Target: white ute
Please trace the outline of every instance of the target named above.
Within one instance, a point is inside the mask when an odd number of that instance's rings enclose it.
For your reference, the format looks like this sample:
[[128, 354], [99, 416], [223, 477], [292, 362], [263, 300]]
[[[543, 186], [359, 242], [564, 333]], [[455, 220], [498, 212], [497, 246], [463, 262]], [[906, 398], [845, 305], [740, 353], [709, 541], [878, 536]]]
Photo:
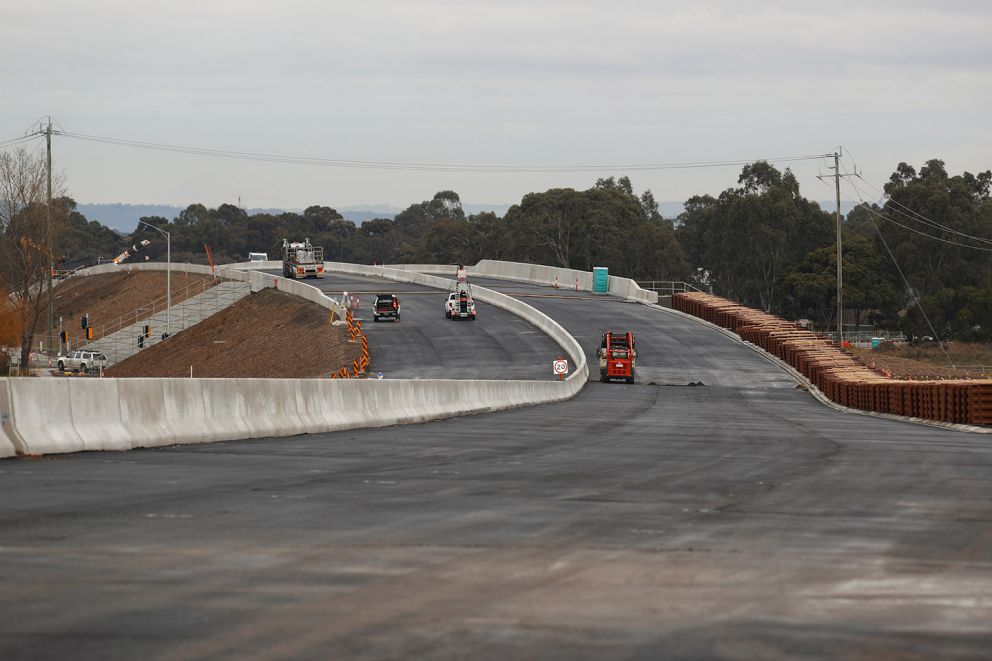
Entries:
[[476, 310], [474, 301], [471, 295], [471, 289], [469, 285], [465, 283], [460, 283], [456, 290], [450, 293], [445, 303], [445, 315], [447, 319], [465, 319], [476, 320]]

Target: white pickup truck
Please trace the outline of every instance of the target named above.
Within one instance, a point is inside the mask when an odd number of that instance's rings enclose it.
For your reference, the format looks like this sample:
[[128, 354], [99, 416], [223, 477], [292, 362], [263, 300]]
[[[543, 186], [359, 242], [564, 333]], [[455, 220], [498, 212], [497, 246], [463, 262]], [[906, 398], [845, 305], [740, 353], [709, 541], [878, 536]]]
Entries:
[[465, 319], [476, 320], [476, 307], [471, 295], [471, 291], [469, 287], [463, 284], [453, 292], [449, 294], [445, 303], [445, 315], [447, 319]]
[[70, 371], [76, 371], [85, 372], [96, 369], [108, 367], [109, 362], [107, 357], [102, 353], [92, 351], [78, 350], [58, 357], [57, 362], [58, 369], [63, 372]]

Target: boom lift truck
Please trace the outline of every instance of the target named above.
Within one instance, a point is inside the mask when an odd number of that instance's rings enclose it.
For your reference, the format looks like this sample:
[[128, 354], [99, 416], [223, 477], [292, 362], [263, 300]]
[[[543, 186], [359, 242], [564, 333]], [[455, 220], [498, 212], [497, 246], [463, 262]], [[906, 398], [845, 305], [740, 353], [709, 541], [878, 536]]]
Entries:
[[634, 383], [635, 377], [635, 365], [637, 353], [635, 346], [635, 338], [633, 332], [617, 333], [608, 331], [603, 333], [601, 345], [597, 352], [599, 360], [601, 382], [606, 383], [613, 379], [621, 379], [629, 383]]

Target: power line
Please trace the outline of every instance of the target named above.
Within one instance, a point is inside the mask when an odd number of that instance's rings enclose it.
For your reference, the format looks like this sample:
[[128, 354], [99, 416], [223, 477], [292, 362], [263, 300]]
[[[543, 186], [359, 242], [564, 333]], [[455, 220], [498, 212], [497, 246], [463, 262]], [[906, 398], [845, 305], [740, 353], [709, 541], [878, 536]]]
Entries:
[[209, 157], [340, 168], [442, 172], [523, 173], [604, 172], [645, 171], [741, 166], [759, 161], [774, 162], [789, 162], [822, 159], [824, 155], [789, 156], [758, 159], [648, 164], [604, 165], [538, 165], [534, 166], [514, 165], [454, 164], [350, 160], [247, 152], [157, 143], [61, 131], [55, 131], [56, 135], [78, 140], [157, 151], [163, 151]]
[[[928, 238], [957, 246], [987, 252], [992, 252], [992, 248], [988, 248], [969, 245], [929, 234], [898, 222], [884, 215], [877, 212], [869, 206], [862, 207], [873, 215], [881, 219], [907, 230]], [[863, 198], [859, 195], [859, 199], [866, 204]], [[855, 186], [856, 191], [858, 190]]]
[[42, 137], [41, 135], [36, 133], [4, 141], [0, 141], [0, 148], [7, 148], [31, 141]]
[[[992, 244], [992, 239], [971, 235], [940, 223], [900, 203], [896, 200], [883, 189], [865, 179], [855, 166], [854, 176], [861, 180], [867, 186], [880, 194], [879, 201], [884, 200], [887, 205], [891, 205], [890, 210], [910, 220], [924, 224], [934, 228], [984, 243]], [[864, 193], [853, 184], [859, 192]]]
[[[939, 230], [984, 243], [992, 245], [992, 239], [971, 235], [940, 223], [924, 216], [918, 212], [897, 202], [889, 195], [863, 178], [860, 174], [856, 174], [856, 176], [868, 186], [882, 192], [882, 198], [889, 204], [893, 205], [890, 210], [903, 217]], [[856, 186], [852, 184], [858, 190]]]
[[[880, 230], [874, 219], [869, 217], [871, 223], [905, 285], [908, 291], [919, 308], [928, 326], [933, 334], [933, 337], [939, 340], [939, 336], [929, 317], [895, 257], [884, 236]], [[941, 349], [948, 363], [953, 369], [957, 369], [948, 350], [941, 341], [940, 344]], [[864, 208], [874, 215], [889, 220], [866, 205]], [[863, 204], [865, 201], [861, 196], [861, 191], [855, 186], [851, 184], [858, 194], [858, 197]]]
[[933, 325], [923, 306], [898, 263], [893, 253], [878, 226], [873, 219], [869, 219], [887, 251], [909, 292], [919, 308], [928, 326], [933, 334], [933, 337], [937, 339], [947, 361], [953, 369], [957, 369], [953, 361], [947, 348], [945, 347]]

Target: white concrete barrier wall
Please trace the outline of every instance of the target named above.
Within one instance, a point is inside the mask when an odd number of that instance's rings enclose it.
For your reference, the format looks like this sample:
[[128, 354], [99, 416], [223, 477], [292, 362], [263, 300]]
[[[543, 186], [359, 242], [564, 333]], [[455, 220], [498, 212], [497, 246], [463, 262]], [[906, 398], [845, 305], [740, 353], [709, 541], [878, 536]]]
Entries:
[[13, 456], [18, 453], [19, 447], [22, 454], [24, 452], [19, 440], [13, 432], [13, 424], [12, 409], [9, 384], [5, 379], [0, 382], [0, 458]]
[[[550, 381], [210, 379], [37, 379], [4, 377], [0, 382], [14, 396], [12, 427], [23, 446], [16, 448], [20, 454], [46, 454], [94, 450], [115, 450], [273, 436], [277, 437], [418, 422], [560, 400], [570, 397], [574, 385]], [[14, 446], [11, 442], [5, 456], [11, 456]]]
[[[552, 287], [557, 276], [560, 289], [574, 289], [577, 281], [579, 291], [593, 291], [593, 276], [592, 272], [549, 266], [494, 260], [481, 260], [477, 265], [468, 267], [470, 282], [473, 276], [494, 278], [531, 283]], [[608, 294], [639, 302], [658, 303], [658, 293], [642, 289], [633, 279], [610, 276]], [[409, 265], [396, 264], [388, 267], [399, 270], [454, 276], [455, 265], [427, 265], [423, 264]]]
[[[86, 450], [110, 450], [335, 431], [352, 428], [410, 423], [569, 399], [580, 391], [589, 377], [583, 348], [558, 323], [523, 302], [483, 287], [472, 287], [476, 298], [521, 316], [551, 336], [573, 360], [573, 372], [564, 382], [548, 381], [215, 379], [50, 379], [0, 378], [0, 413], [6, 400], [9, 407], [0, 438], [0, 456], [72, 452]], [[453, 280], [420, 273], [380, 267], [333, 264], [336, 271], [362, 275], [371, 275], [448, 290]], [[330, 300], [312, 286], [259, 273], [242, 272], [246, 280], [275, 286], [326, 306]], [[146, 263], [129, 267], [141, 270], [160, 270], [164, 265]], [[90, 272], [111, 272], [122, 268], [117, 265], [101, 265]], [[189, 270], [209, 273], [209, 266]]]
[[[251, 292], [256, 292], [266, 288], [275, 288], [290, 294], [295, 295], [317, 304], [340, 315], [341, 311], [339, 302], [325, 295], [317, 287], [306, 282], [288, 279], [275, 275], [264, 273], [254, 269], [281, 269], [281, 262], [270, 261], [218, 266], [214, 269], [204, 265], [181, 263], [172, 263], [172, 273], [191, 273], [203, 275], [214, 275], [222, 279], [249, 283]], [[159, 262], [142, 262], [131, 264], [103, 264], [82, 269], [78, 272], [79, 276], [94, 275], [127, 271], [164, 271], [168, 269], [168, 264]]]
[[[553, 286], [557, 276], [560, 289], [574, 289], [578, 281], [578, 289], [582, 291], [593, 291], [593, 272], [551, 266], [495, 260], [481, 260], [476, 265], [468, 267], [470, 282], [472, 276], [489, 277], [549, 286]], [[608, 294], [639, 302], [658, 304], [658, 293], [642, 289], [634, 280], [616, 276], [609, 276]], [[390, 269], [436, 275], [454, 279], [456, 264], [392, 264], [385, 267]], [[282, 261], [270, 261], [268, 262], [250, 262], [227, 265], [225, 267], [239, 270], [262, 269], [282, 269]], [[338, 263], [325, 262], [325, 268], [332, 269], [337, 268]]]

